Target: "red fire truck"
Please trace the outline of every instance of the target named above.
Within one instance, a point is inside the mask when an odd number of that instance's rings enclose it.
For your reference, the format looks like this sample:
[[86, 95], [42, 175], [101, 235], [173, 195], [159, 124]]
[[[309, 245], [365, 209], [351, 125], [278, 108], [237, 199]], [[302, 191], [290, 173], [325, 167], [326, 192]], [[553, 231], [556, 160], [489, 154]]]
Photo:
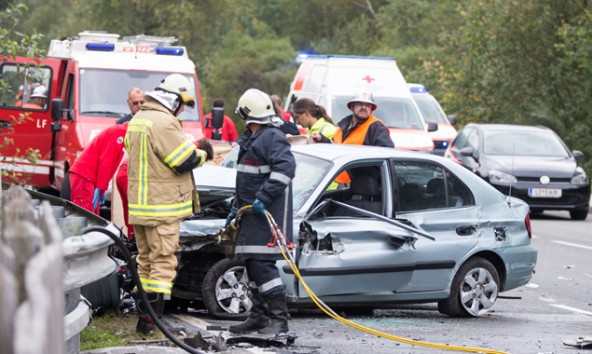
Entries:
[[64, 176], [77, 157], [95, 135], [130, 112], [126, 101], [128, 92], [134, 85], [149, 92], [159, 85], [162, 79], [173, 72], [182, 74], [195, 84], [198, 102], [194, 109], [186, 108], [180, 117], [187, 135], [194, 141], [203, 137], [202, 107], [198, 79], [193, 61], [188, 58], [186, 47], [173, 45], [175, 37], [158, 37], [141, 35], [122, 38], [116, 34], [85, 31], [75, 37], [51, 41], [47, 57], [42, 59], [21, 57], [11, 58], [0, 58], [0, 77], [7, 86], [0, 90], [0, 119], [8, 128], [0, 130], [0, 156], [1, 168], [13, 176], [18, 176], [20, 183], [44, 190], [59, 191]]

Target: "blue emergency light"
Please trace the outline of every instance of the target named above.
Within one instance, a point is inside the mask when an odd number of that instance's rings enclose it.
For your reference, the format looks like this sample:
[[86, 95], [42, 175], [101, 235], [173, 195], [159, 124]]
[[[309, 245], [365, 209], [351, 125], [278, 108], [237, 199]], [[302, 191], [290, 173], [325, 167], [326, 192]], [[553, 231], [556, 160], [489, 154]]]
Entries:
[[181, 47], [156, 47], [156, 54], [161, 55], [167, 55], [182, 56], [184, 53], [184, 49]]
[[111, 43], [88, 43], [86, 44], [86, 48], [87, 50], [96, 51], [114, 51], [115, 47], [115, 44]]
[[410, 89], [411, 93], [426, 93], [428, 92], [426, 88], [423, 86], [411, 86]]

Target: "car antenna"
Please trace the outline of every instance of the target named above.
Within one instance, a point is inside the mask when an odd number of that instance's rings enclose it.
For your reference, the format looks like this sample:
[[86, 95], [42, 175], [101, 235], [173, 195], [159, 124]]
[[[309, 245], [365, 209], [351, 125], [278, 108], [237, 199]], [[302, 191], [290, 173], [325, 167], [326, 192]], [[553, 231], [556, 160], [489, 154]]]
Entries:
[[[515, 143], [513, 143], [512, 146], [512, 153], [510, 175], [513, 176], [514, 174], [513, 167], [514, 163], [515, 151]], [[512, 186], [512, 182], [510, 181], [509, 191], [507, 199], [507, 202], [508, 206], [511, 206], [511, 200]]]

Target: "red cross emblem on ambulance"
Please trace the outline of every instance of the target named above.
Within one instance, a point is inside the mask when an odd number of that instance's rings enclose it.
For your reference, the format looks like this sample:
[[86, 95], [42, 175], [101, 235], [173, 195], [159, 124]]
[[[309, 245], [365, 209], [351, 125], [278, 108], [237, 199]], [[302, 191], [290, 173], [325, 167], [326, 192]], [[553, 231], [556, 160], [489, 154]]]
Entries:
[[373, 80], [374, 82], [375, 78], [371, 77], [368, 75], [367, 75], [361, 79], [368, 82], [368, 84], [371, 84]]

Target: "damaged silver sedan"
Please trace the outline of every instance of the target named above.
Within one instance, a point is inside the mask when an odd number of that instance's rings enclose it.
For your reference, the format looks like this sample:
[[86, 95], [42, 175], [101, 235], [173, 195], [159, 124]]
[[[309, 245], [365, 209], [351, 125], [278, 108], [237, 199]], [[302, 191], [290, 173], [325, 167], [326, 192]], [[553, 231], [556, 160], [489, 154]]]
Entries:
[[[481, 316], [492, 309], [499, 293], [525, 285], [531, 279], [537, 258], [537, 252], [532, 245], [528, 205], [521, 200], [505, 196], [463, 167], [441, 157], [386, 148], [341, 145], [314, 144], [292, 146], [297, 162], [296, 176], [293, 181], [294, 229], [294, 244], [293, 255], [304, 281], [328, 306], [384, 308], [400, 303], [438, 302], [438, 311], [451, 316]], [[200, 302], [214, 317], [234, 319], [244, 317], [251, 307], [246, 273], [241, 261], [225, 258], [224, 249], [215, 242], [215, 236], [224, 225], [234, 190], [234, 160], [232, 152], [223, 165], [197, 169], [195, 175], [202, 203], [202, 214], [182, 223], [179, 274], [173, 290], [173, 303], [182, 309]], [[278, 263], [282, 278], [288, 289], [290, 307], [315, 307], [313, 302], [286, 262]], [[338, 175], [348, 183], [334, 183]]]

